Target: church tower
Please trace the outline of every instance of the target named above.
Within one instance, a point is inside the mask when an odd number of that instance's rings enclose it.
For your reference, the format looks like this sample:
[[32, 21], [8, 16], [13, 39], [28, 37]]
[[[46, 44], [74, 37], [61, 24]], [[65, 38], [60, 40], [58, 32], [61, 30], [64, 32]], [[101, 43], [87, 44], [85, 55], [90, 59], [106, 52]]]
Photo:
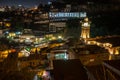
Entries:
[[82, 22], [82, 23], [81, 27], [82, 25], [81, 30], [81, 38], [87, 39], [85, 38], [90, 38], [90, 22], [88, 18], [85, 18]]

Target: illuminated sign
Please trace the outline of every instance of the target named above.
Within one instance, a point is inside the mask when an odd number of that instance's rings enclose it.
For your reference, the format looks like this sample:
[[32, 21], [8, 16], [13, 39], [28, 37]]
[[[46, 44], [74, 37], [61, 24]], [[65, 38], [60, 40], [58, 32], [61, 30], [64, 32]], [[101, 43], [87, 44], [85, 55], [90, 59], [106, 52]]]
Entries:
[[59, 53], [55, 54], [55, 59], [68, 59], [68, 55], [65, 53]]
[[87, 16], [86, 12], [49, 12], [49, 18], [83, 18]]

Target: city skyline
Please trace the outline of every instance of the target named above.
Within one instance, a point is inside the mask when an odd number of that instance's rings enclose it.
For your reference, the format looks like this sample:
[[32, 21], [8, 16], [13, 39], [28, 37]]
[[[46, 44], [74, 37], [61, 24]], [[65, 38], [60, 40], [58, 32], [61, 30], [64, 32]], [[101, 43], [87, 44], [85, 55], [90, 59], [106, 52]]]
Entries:
[[[16, 6], [21, 5], [27, 7], [33, 7], [39, 5], [40, 3], [45, 4], [46, 4], [50, 1], [62, 1], [60, 0], [24, 0], [26, 1], [22, 0], [0, 0], [0, 6]], [[102, 3], [100, 2], [105, 3], [115, 3], [120, 4], [120, 0], [106, 0], [108, 1], [102, 0], [96, 0], [98, 1], [94, 0], [75, 0], [76, 2], [80, 1], [81, 2], [85, 2], [83, 1], [87, 2], [85, 1], [93, 2], [97, 3], [95, 2], [100, 3]], [[64, 0], [63, 1], [67, 2], [65, 1], [69, 2], [70, 1]]]
[[26, 7], [32, 7], [40, 4], [41, 3], [46, 4], [51, 0], [24, 0], [26, 1], [22, 0], [0, 0], [0, 6], [8, 6], [6, 5], [11, 6], [13, 6], [22, 5]]

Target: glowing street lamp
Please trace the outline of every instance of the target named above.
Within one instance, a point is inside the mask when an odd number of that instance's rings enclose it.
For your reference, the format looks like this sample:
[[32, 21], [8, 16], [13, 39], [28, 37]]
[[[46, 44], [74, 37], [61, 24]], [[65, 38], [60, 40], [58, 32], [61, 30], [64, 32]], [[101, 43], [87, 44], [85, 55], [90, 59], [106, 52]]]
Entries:
[[5, 23], [6, 28], [7, 27], [10, 27], [12, 25], [9, 23]]
[[62, 39], [62, 36], [58, 36], [58, 39]]

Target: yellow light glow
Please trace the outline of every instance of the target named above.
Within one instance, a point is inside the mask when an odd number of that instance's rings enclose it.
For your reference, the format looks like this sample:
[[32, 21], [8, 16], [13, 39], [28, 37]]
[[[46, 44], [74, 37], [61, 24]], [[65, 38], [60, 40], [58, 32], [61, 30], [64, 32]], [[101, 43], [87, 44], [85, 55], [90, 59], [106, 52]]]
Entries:
[[0, 22], [1, 25], [3, 22]]
[[119, 50], [116, 49], [115, 51], [115, 55], [118, 55], [119, 54]]
[[37, 73], [38, 76], [42, 76], [44, 71], [45, 70], [42, 70]]
[[35, 53], [33, 52], [36, 52], [36, 49], [37, 49], [38, 53], [40, 50], [40, 48], [34, 48], [33, 48], [32, 47], [31, 52]]
[[19, 52], [18, 55], [18, 57], [23, 57], [25, 55], [23, 53]]
[[90, 20], [87, 18], [85, 18], [84, 21], [88, 22]]
[[34, 10], [37, 10], [39, 8], [36, 6], [35, 5]]
[[11, 49], [11, 52], [16, 52], [16, 50], [15, 49]]
[[7, 58], [8, 54], [4, 54], [6, 55], [2, 55], [3, 58]]
[[6, 28], [7, 27], [10, 27], [12, 25], [9, 23], [5, 23]]
[[88, 40], [87, 44], [91, 44], [90, 40], [89, 42]]
[[108, 50], [110, 54], [113, 54], [114, 53], [114, 49], [110, 48]]
[[82, 25], [82, 26], [87, 27], [91, 26], [90, 25], [88, 22], [84, 22]]
[[56, 38], [57, 37], [52, 37], [52, 40], [55, 40]]
[[14, 33], [9, 33], [9, 36], [12, 37], [16, 36], [16, 34]]
[[100, 46], [100, 44], [101, 43], [97, 42], [97, 45]]
[[112, 47], [112, 44], [108, 43], [105, 43], [104, 46], [107, 47]]
[[58, 36], [59, 39], [63, 38], [61, 37], [63, 36]]
[[109, 60], [112, 60], [112, 55], [109, 55]]

